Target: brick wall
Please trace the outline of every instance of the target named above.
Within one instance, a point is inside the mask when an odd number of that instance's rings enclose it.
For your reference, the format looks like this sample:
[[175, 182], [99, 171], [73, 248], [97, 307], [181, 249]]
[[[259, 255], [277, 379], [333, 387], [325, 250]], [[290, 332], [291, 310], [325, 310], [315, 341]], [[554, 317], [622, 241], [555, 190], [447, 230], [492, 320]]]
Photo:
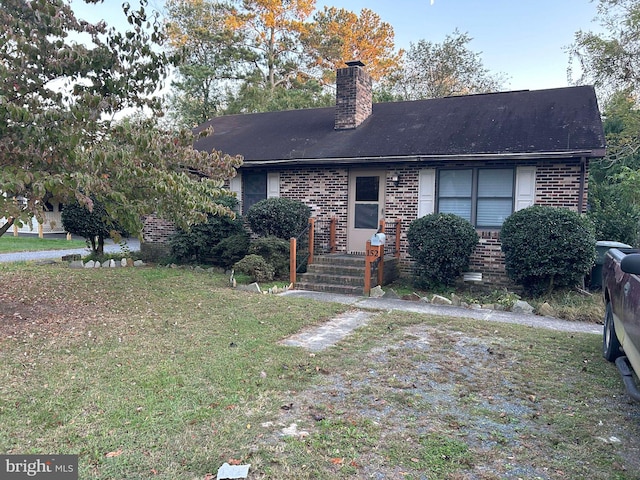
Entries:
[[[328, 249], [328, 221], [335, 216], [337, 220], [337, 248], [339, 252], [346, 252], [348, 188], [349, 171], [347, 167], [316, 167], [281, 169], [280, 174], [280, 196], [302, 201], [312, 209], [312, 214], [317, 220], [316, 243], [323, 254]], [[405, 275], [410, 275], [412, 266], [407, 250], [406, 233], [410, 223], [418, 216], [418, 171], [422, 168], [467, 168], [480, 166], [479, 162], [431, 162], [427, 163], [384, 164], [376, 165], [376, 170], [386, 170], [386, 190], [385, 217], [389, 222], [402, 221], [400, 271]], [[518, 166], [536, 166], [536, 193], [535, 200], [537, 204], [569, 208], [577, 212], [579, 203], [581, 166], [579, 160], [552, 162], [520, 162]], [[497, 286], [510, 284], [504, 269], [504, 257], [500, 248], [499, 230], [479, 230], [480, 242], [471, 259], [471, 271], [483, 273], [484, 282]], [[144, 240], [149, 243], [162, 242], [174, 231], [172, 224], [150, 216], [145, 223]], [[504, 166], [503, 162], [484, 162], [481, 166]], [[582, 212], [586, 211], [586, 200], [587, 192], [585, 187], [583, 194]], [[397, 187], [390, 179], [395, 174], [400, 179]], [[588, 174], [585, 167], [585, 179]]]

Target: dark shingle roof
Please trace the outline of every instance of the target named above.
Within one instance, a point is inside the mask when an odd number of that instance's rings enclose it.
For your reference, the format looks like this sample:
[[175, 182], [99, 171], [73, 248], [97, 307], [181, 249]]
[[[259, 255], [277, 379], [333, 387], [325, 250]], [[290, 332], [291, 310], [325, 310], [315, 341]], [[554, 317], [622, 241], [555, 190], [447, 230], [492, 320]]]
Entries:
[[518, 91], [415, 101], [373, 104], [373, 114], [355, 130], [334, 131], [334, 107], [216, 117], [198, 128], [214, 127], [214, 134], [195, 142], [196, 149], [216, 150], [245, 156], [245, 166], [281, 161], [310, 163], [387, 158], [417, 157], [438, 158], [501, 156], [584, 156], [591, 157], [604, 155], [605, 140], [594, 88], [588, 86], [530, 91]]

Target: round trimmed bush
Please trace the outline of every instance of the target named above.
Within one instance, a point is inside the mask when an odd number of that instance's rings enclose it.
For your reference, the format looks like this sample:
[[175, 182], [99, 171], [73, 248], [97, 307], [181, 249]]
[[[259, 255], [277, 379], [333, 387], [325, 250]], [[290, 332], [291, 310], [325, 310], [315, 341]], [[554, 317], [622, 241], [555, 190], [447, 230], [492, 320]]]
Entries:
[[274, 268], [259, 255], [250, 254], [234, 264], [233, 269], [238, 272], [245, 274], [251, 277], [252, 281], [257, 282], [271, 281], [274, 277]]
[[466, 220], [454, 214], [432, 214], [419, 218], [411, 223], [407, 232], [408, 252], [415, 262], [414, 267], [415, 272], [414, 281], [415, 285], [420, 288], [429, 288], [454, 285], [457, 278], [464, 271], [468, 269], [472, 253], [479, 240], [477, 233], [472, 225]]
[[505, 258], [505, 265], [508, 276], [516, 282], [522, 285], [527, 294], [538, 295], [551, 292], [555, 289], [574, 286], [582, 283], [585, 274], [591, 269], [596, 255], [595, 246], [596, 241], [593, 224], [589, 219], [567, 209], [536, 205], [513, 213], [504, 222], [501, 232], [501, 243]]
[[273, 236], [263, 237], [254, 240], [249, 247], [249, 253], [258, 255], [265, 259], [270, 264], [274, 267], [274, 272], [275, 278], [281, 279], [285, 279], [289, 277], [290, 249], [289, 241]]
[[300, 234], [307, 226], [309, 218], [311, 214], [311, 209], [303, 203], [293, 199], [276, 197], [263, 200], [251, 206], [246, 214], [246, 219], [251, 229], [256, 235], [265, 237], [272, 236], [287, 240]]

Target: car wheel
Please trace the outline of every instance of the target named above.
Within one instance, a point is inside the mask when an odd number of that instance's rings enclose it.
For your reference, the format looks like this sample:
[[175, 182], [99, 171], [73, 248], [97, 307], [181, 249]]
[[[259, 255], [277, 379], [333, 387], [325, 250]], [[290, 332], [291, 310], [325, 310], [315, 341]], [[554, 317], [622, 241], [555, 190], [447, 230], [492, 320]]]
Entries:
[[614, 323], [613, 314], [610, 302], [606, 303], [605, 313], [603, 335], [603, 355], [606, 360], [613, 362], [622, 355], [621, 346], [615, 331], [615, 327]]

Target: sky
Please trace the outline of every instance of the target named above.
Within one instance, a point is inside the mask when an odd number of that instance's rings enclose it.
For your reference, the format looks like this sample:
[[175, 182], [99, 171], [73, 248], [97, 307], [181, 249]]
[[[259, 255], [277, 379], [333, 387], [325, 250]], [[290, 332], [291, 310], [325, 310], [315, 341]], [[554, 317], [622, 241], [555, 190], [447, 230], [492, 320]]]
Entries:
[[[383, 21], [394, 27], [396, 48], [408, 49], [411, 43], [417, 43], [420, 39], [440, 44], [457, 29], [461, 33], [466, 33], [473, 39], [467, 46], [472, 52], [480, 53], [483, 66], [493, 73], [501, 73], [507, 79], [504, 90], [533, 90], [568, 86], [567, 71], [570, 56], [565, 50], [571, 45], [578, 30], [599, 31], [599, 25], [595, 21], [597, 0], [316, 0], [317, 9], [321, 9], [326, 5], [349, 10], [358, 13], [365, 7], [378, 14]], [[74, 9], [79, 17], [91, 21], [103, 19], [110, 25], [123, 21], [120, 0], [106, 0], [100, 5], [87, 5], [78, 0], [73, 0]], [[150, 6], [162, 10], [163, 0], [149, 0]]]

